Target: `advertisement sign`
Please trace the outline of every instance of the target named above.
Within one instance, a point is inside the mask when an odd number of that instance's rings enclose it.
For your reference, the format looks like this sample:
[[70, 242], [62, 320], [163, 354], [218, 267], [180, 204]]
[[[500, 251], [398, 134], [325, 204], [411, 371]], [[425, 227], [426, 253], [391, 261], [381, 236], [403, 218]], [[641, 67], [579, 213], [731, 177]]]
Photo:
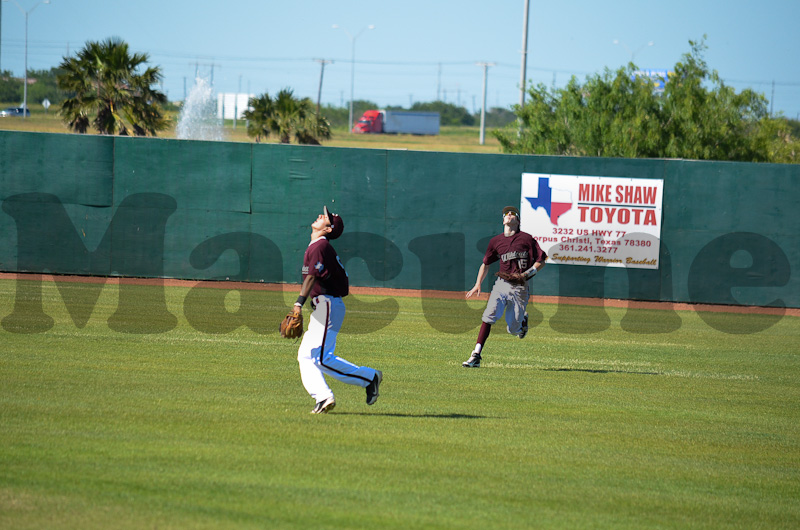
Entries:
[[522, 180], [520, 209], [522, 230], [532, 235], [548, 255], [548, 262], [557, 264], [658, 269], [662, 215], [663, 180], [523, 173]]
[[665, 69], [645, 69], [633, 72], [632, 77], [634, 80], [638, 77], [647, 77], [651, 79], [654, 85], [656, 92], [663, 92], [665, 88], [665, 85], [671, 73]]

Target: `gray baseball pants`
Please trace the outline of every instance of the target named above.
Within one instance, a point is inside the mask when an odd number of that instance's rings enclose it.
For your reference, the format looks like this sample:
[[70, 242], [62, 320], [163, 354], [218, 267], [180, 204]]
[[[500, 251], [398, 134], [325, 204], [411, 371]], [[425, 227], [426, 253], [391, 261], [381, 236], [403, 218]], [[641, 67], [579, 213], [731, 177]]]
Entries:
[[520, 332], [529, 298], [528, 282], [521, 285], [514, 285], [498, 277], [493, 287], [485, 310], [482, 317], [483, 322], [492, 325], [505, 313], [508, 334], [516, 335]]

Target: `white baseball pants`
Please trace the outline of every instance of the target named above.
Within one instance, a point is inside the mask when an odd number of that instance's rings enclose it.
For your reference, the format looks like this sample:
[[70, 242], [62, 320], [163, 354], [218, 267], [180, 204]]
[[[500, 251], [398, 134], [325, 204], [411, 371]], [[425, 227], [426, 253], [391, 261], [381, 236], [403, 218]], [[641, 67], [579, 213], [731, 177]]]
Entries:
[[298, 360], [302, 382], [307, 392], [318, 402], [334, 396], [323, 375], [328, 376], [347, 384], [367, 387], [373, 380], [377, 372], [372, 368], [358, 366], [342, 358], [335, 355], [336, 340], [345, 316], [345, 306], [341, 298], [321, 295], [312, 299], [314, 309], [309, 320], [308, 328], [302, 339], [298, 354]]

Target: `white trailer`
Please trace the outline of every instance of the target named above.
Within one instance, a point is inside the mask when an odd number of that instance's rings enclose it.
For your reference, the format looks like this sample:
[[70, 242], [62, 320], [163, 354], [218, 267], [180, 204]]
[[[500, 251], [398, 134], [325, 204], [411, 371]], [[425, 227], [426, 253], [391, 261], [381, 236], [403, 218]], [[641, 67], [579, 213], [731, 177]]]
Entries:
[[399, 111], [387, 110], [383, 110], [383, 133], [395, 133], [425, 135], [438, 135], [440, 127], [440, 117], [439, 112]]

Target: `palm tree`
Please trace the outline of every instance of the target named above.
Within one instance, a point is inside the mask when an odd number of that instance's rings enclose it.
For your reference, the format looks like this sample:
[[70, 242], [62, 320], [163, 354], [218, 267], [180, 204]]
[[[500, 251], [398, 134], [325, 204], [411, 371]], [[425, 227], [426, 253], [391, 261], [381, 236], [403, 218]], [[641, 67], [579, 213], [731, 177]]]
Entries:
[[303, 101], [294, 98], [292, 90], [288, 89], [283, 89], [278, 94], [274, 102], [274, 120], [281, 143], [289, 143], [293, 131], [306, 120], [307, 107], [303, 105]]
[[86, 133], [91, 124], [100, 134], [145, 136], [149, 134], [156, 136], [157, 132], [166, 128], [167, 123], [159, 106], [168, 100], [164, 94], [153, 88], [162, 78], [159, 67], [147, 67], [139, 74], [138, 69], [148, 61], [148, 54], [130, 54], [126, 43], [116, 37], [100, 42], [89, 42], [73, 57], [65, 57], [60, 66], [64, 73], [58, 76], [58, 86], [69, 95], [61, 105], [62, 118], [69, 128], [80, 133]]
[[295, 131], [295, 137], [298, 143], [303, 144], [307, 144], [320, 145], [320, 139], [331, 139], [330, 125], [328, 121], [325, 117], [313, 114], [307, 116], [305, 121], [302, 126]]
[[326, 119], [315, 114], [314, 110], [315, 106], [310, 98], [296, 99], [291, 89], [282, 89], [274, 99], [267, 94], [252, 98], [249, 103], [251, 108], [244, 112], [244, 117], [249, 121], [248, 128], [248, 135], [259, 142], [273, 133], [277, 135], [281, 143], [290, 143], [293, 136], [296, 141], [301, 144], [320, 144], [320, 139], [327, 139], [331, 137], [330, 126]]
[[248, 103], [249, 108], [242, 114], [247, 121], [247, 135], [255, 139], [258, 144], [263, 139], [267, 138], [273, 130], [272, 120], [273, 112], [273, 101], [266, 92], [265, 94], [250, 99]]

